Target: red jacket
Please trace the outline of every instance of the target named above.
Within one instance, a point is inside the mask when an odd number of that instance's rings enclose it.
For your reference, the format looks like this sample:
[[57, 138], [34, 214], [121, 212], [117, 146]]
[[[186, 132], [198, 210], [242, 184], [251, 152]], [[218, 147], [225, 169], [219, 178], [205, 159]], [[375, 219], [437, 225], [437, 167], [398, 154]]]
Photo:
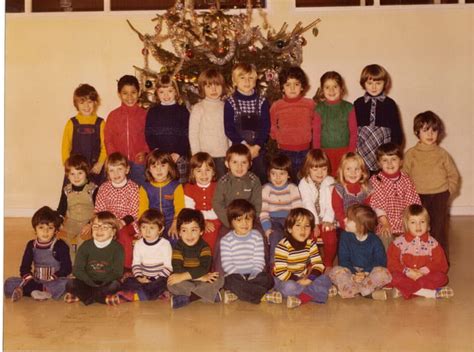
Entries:
[[107, 155], [109, 155], [115, 152], [119, 152], [132, 162], [136, 162], [136, 155], [140, 152], [148, 152], [148, 147], [145, 138], [144, 130], [147, 111], [137, 105], [129, 107], [122, 103], [120, 107], [110, 112], [106, 121], [104, 132], [104, 139]]

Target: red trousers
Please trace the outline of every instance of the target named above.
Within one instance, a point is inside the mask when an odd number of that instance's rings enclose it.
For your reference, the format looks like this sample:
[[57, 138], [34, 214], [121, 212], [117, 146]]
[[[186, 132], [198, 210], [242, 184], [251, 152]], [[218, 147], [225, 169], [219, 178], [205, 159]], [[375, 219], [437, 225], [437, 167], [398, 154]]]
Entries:
[[202, 235], [202, 237], [206, 243], [208, 243], [209, 246], [211, 250], [211, 253], [214, 254], [217, 239], [220, 227], [221, 227], [222, 223], [217, 219], [215, 220], [205, 220], [212, 222], [214, 225], [214, 231], [206, 232]]
[[323, 240], [322, 257], [323, 263], [326, 268], [333, 267], [334, 260], [337, 254], [337, 248], [338, 250], [337, 241], [336, 230], [327, 231], [323, 231], [321, 223], [318, 226], [320, 232], [320, 236]]
[[338, 176], [337, 175], [337, 171], [338, 169], [343, 155], [348, 152], [351, 151], [349, 147], [343, 147], [339, 148], [323, 148], [323, 150], [326, 154], [327, 155], [331, 165], [331, 169], [332, 171], [331, 175], [334, 177]]
[[124, 250], [124, 269], [131, 269], [133, 257], [133, 242], [135, 238], [135, 230], [133, 224], [129, 224], [120, 229], [117, 234], [117, 240], [122, 246]]
[[392, 277], [392, 281], [390, 285], [400, 290], [401, 293], [405, 299], [412, 297], [413, 293], [417, 292], [420, 289], [424, 288], [433, 290], [441, 287], [447, 284], [448, 280], [448, 276], [444, 273], [440, 272], [431, 272], [415, 281], [409, 278], [405, 274], [398, 272], [391, 273]]

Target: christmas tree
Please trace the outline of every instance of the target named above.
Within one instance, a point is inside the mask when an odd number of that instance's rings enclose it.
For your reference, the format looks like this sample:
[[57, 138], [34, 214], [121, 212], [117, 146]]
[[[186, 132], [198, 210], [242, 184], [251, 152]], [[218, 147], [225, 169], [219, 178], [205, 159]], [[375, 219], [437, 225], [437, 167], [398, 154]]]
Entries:
[[[286, 66], [293, 66], [302, 64], [302, 48], [306, 43], [306, 39], [301, 35], [311, 28], [315, 37], [318, 32], [316, 25], [321, 21], [317, 19], [305, 27], [300, 21], [290, 32], [285, 22], [278, 31], [269, 25], [266, 12], [261, 8], [258, 0], [255, 7], [263, 22], [262, 26], [252, 26], [252, 17], [254, 10], [251, 0], [247, 1], [246, 10], [239, 14], [230, 14], [222, 9], [218, 0], [207, 10], [198, 12], [194, 8], [194, 0], [177, 0], [175, 4], [162, 15], [157, 15], [152, 21], [156, 22], [153, 34], [142, 34], [128, 21], [129, 25], [138, 35], [143, 44], [144, 67], [136, 67], [142, 88], [140, 100], [143, 107], [148, 107], [156, 101], [154, 83], [159, 75], [165, 73], [175, 76], [181, 95], [187, 104], [194, 104], [199, 100], [197, 82], [197, 78], [202, 71], [211, 67], [219, 69], [230, 85], [232, 66], [238, 62], [252, 63], [256, 66], [258, 74], [258, 86], [260, 93], [266, 96], [271, 102], [281, 97], [277, 74]], [[150, 55], [162, 66], [159, 72], [152, 70], [149, 64]], [[162, 45], [170, 43], [174, 52], [164, 49]], [[261, 31], [267, 31], [265, 36]]]

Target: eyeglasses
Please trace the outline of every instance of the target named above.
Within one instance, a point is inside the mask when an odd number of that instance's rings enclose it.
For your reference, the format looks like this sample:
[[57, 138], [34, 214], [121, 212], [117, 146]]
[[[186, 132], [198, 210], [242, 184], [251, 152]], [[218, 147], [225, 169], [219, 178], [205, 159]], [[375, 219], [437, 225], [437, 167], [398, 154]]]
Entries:
[[113, 226], [108, 224], [94, 224], [91, 226], [93, 230], [109, 230], [113, 228]]

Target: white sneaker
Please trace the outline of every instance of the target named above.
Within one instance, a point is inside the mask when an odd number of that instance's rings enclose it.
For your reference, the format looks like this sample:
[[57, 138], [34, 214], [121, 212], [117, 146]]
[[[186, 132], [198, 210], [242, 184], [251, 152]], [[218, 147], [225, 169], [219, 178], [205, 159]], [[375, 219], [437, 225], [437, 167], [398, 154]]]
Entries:
[[36, 300], [42, 301], [47, 300], [52, 298], [52, 296], [50, 292], [44, 291], [35, 290], [31, 292], [31, 297]]

